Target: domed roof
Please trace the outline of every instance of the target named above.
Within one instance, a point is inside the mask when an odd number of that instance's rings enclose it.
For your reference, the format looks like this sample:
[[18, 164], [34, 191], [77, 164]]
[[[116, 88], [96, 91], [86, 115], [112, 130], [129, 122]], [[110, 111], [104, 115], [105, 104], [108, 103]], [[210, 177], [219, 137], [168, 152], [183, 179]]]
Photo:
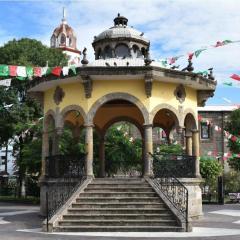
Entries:
[[144, 37], [143, 38], [143, 33], [142, 33], [135, 29], [131, 27], [125, 26], [114, 26], [109, 29], [104, 31], [97, 36], [95, 37], [94, 42], [104, 39], [109, 38], [113, 38], [111, 39], [118, 38], [133, 38], [138, 40], [143, 41], [148, 43], [150, 41]]
[[68, 24], [63, 22], [64, 23], [59, 24], [61, 25], [59, 26], [53, 31], [53, 35], [57, 36], [56, 37], [60, 35], [62, 33], [66, 34], [67, 37], [74, 36], [75, 36], [75, 32], [74, 31]]
[[118, 15], [114, 20], [114, 26], [104, 31], [97, 36], [94, 37], [94, 39], [93, 43], [106, 39], [107, 40], [108, 39], [127, 38], [131, 38], [137, 40], [138, 40], [147, 44], [149, 43], [149, 40], [146, 38], [142, 36], [145, 34], [137, 30], [132, 27], [128, 27], [127, 24], [128, 20], [126, 17], [120, 16], [120, 14], [118, 14]]

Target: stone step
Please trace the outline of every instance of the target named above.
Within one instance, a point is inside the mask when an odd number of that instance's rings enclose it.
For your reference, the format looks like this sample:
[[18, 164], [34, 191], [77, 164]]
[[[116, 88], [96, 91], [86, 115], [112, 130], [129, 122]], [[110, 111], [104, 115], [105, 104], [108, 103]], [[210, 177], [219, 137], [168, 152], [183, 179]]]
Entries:
[[99, 191], [96, 191], [92, 192], [84, 192], [80, 194], [80, 197], [113, 197], [155, 197], [158, 195], [154, 192], [107, 192]]
[[125, 193], [132, 192], [156, 192], [150, 187], [117, 187], [119, 188], [114, 187], [110, 187], [94, 188], [88, 187], [83, 191], [86, 192], [97, 192], [101, 191], [106, 192], [127, 192]]
[[59, 226], [55, 228], [55, 231], [64, 232], [182, 232], [185, 230], [181, 227], [173, 226], [96, 226]]
[[113, 184], [108, 182], [104, 183], [95, 183], [95, 182], [90, 184], [89, 183], [88, 188], [141, 188], [146, 187], [151, 188], [151, 186], [149, 184], [145, 183], [130, 183], [132, 182], [128, 183], [127, 182], [125, 183], [115, 183]]
[[69, 214], [63, 215], [63, 220], [91, 220], [95, 219], [99, 220], [103, 220], [108, 219], [106, 220], [113, 219], [127, 219], [131, 220], [132, 219], [136, 219], [141, 220], [139, 219], [154, 220], [160, 220], [158, 219], [167, 220], [173, 220], [175, 219], [172, 214], [168, 213], [157, 214], [151, 213], [153, 214]]
[[82, 202], [86, 203], [99, 202], [106, 203], [104, 202], [113, 203], [130, 202], [136, 202], [161, 203], [163, 202], [160, 198], [156, 197], [120, 197], [81, 197], [81, 194], [80, 197], [76, 199], [76, 201], [77, 203]]
[[73, 214], [87, 214], [85, 213], [94, 214], [141, 214], [160, 213], [170, 213], [170, 212], [167, 208], [163, 207], [161, 208], [120, 208], [70, 208], [68, 209], [68, 213]]
[[176, 226], [176, 221], [174, 220], [116, 220], [110, 219], [112, 220], [90, 220], [92, 221], [86, 220], [60, 220], [59, 222], [59, 226]]
[[131, 208], [129, 209], [136, 208], [146, 208], [144, 209], [150, 208], [154, 208], [158, 209], [159, 207], [162, 208], [166, 208], [166, 205], [163, 203], [155, 203], [141, 202], [137, 202], [119, 203], [102, 203], [96, 202], [98, 203], [74, 203], [72, 204], [72, 208], [109, 208]]

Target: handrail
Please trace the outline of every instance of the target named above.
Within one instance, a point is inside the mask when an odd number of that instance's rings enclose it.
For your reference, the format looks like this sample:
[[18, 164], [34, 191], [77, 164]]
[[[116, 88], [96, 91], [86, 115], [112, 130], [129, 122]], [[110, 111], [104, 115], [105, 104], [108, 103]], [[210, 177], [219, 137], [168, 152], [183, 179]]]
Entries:
[[[170, 202], [178, 212], [185, 220], [186, 224], [186, 228], [188, 225], [188, 190], [184, 184], [182, 182], [166, 169], [166, 170], [165, 174], [161, 175], [157, 173], [156, 173], [153, 168], [154, 176], [153, 174], [153, 179], [152, 181], [156, 188], [161, 191], [164, 195]], [[161, 161], [157, 156], [156, 154], [149, 153], [155, 161]]]

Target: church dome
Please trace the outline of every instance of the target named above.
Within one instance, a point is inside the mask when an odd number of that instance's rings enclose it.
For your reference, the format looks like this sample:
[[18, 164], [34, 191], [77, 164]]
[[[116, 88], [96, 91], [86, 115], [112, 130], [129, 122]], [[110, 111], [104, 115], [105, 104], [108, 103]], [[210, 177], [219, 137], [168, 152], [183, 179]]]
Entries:
[[129, 20], [125, 17], [119, 15], [114, 19], [114, 26], [104, 31], [97, 36], [95, 36], [92, 44], [94, 48], [95, 52], [95, 58], [98, 59], [105, 58], [103, 59], [110, 58], [124, 58], [128, 57], [135, 58], [143, 57], [146, 51], [149, 49], [150, 43], [148, 39], [144, 37], [144, 33], [137, 30], [132, 27], [127, 26], [128, 21]]
[[51, 37], [51, 44], [50, 44], [52, 48], [62, 48], [67, 49], [67, 48], [75, 50], [77, 50], [77, 38], [75, 33], [72, 27], [67, 24], [65, 13], [65, 9], [63, 9], [63, 14], [62, 23], [56, 28], [55, 28]]

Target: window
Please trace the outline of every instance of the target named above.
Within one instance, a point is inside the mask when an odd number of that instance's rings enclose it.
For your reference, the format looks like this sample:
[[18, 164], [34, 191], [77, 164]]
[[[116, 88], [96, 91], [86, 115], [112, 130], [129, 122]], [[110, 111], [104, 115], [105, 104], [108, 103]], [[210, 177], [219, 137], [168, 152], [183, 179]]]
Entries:
[[210, 139], [210, 125], [204, 122], [201, 122], [201, 139]]
[[134, 45], [133, 48], [133, 56], [131, 57], [138, 58], [142, 57], [142, 54], [138, 47], [139, 46]]
[[130, 56], [129, 54], [129, 50], [127, 46], [124, 44], [119, 44], [115, 49], [115, 53], [117, 57], [121, 58], [125, 58]]
[[104, 50], [104, 53], [105, 59], [112, 58], [112, 51], [110, 47], [111, 46], [106, 46]]
[[66, 38], [64, 34], [62, 34], [60, 40], [60, 41], [61, 44], [65, 44], [66, 40]]
[[51, 47], [55, 47], [55, 37], [54, 34], [51, 38]]

